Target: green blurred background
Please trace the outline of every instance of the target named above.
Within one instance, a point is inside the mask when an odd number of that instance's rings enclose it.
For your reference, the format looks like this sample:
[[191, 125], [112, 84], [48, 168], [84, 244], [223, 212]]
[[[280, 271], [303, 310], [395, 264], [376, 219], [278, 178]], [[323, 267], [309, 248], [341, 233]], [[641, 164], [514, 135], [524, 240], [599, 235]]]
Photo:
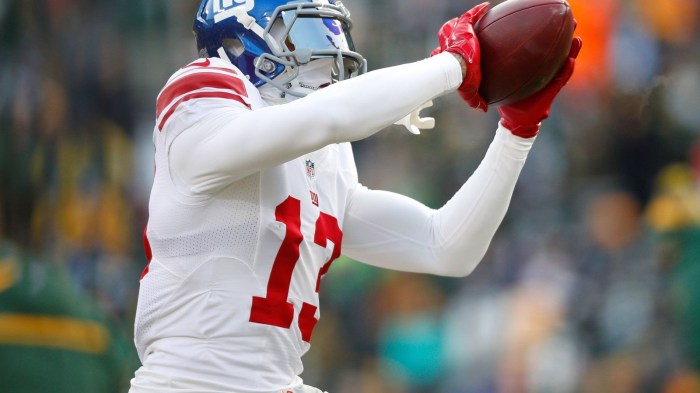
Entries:
[[[450, 279], [382, 271], [345, 259], [336, 262], [323, 283], [322, 317], [305, 360], [304, 381], [334, 393], [515, 393], [700, 392], [700, 0], [570, 0], [584, 44], [574, 78], [555, 104], [524, 169], [507, 216], [481, 265], [466, 279]], [[196, 57], [191, 29], [196, 0], [0, 0], [0, 392], [124, 392], [138, 363], [132, 343], [133, 319], [140, 272], [146, 264], [140, 238], [147, 219], [148, 196], [153, 172], [152, 137], [156, 96], [170, 74]], [[369, 187], [404, 193], [437, 208], [467, 179], [484, 154], [498, 120], [495, 109], [484, 115], [468, 109], [455, 95], [439, 99], [427, 113], [437, 118], [437, 128], [416, 137], [396, 126], [354, 145], [361, 181]], [[346, 0], [355, 22], [353, 38], [373, 69], [423, 59], [436, 44], [435, 33], [442, 23], [476, 5], [477, 1], [391, 0]]]

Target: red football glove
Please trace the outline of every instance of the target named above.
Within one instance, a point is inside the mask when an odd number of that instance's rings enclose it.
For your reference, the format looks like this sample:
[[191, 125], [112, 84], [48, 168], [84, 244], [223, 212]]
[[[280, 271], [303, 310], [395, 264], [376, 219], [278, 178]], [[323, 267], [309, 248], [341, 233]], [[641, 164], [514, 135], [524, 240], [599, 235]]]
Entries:
[[540, 128], [541, 121], [549, 117], [550, 108], [554, 99], [573, 74], [576, 59], [582, 46], [582, 41], [580, 37], [575, 37], [572, 42], [571, 48], [566, 61], [558, 75], [544, 88], [533, 95], [515, 103], [498, 107], [498, 110], [501, 116], [501, 124], [508, 129], [515, 135], [525, 138], [530, 138], [536, 136]]
[[446, 51], [460, 55], [466, 63], [467, 71], [462, 83], [458, 90], [459, 95], [472, 107], [481, 110], [485, 112], [488, 107], [487, 103], [478, 93], [479, 87], [481, 80], [480, 57], [480, 49], [478, 40], [474, 31], [473, 25], [482, 17], [489, 7], [489, 3], [485, 2], [476, 6], [458, 18], [447, 21], [440, 29], [438, 33], [438, 39], [440, 46], [431, 52], [431, 56]]

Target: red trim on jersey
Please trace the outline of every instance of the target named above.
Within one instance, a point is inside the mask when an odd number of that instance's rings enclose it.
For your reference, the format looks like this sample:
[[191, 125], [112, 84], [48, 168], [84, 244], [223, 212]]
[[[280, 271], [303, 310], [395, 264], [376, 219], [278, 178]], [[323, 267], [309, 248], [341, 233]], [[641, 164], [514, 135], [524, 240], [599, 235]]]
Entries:
[[165, 87], [158, 97], [157, 102], [156, 115], [158, 118], [165, 108], [178, 97], [193, 91], [204, 88], [212, 88], [232, 90], [243, 96], [247, 96], [243, 81], [239, 78], [218, 73], [206, 72], [188, 73], [178, 79]]
[[308, 343], [310, 343], [313, 331], [318, 321], [315, 316], [316, 310], [317, 312], [317, 307], [311, 304], [304, 302], [300, 311], [299, 317], [298, 319], [299, 329], [302, 334], [302, 340]]
[[[232, 74], [240, 77], [240, 73], [233, 69], [221, 67], [210, 67], [210, 59], [205, 60], [200, 62], [193, 62], [188, 65], [181, 68], [182, 70], [193, 67], [197, 67], [206, 68], [206, 70], [215, 70], [224, 72]], [[188, 70], [188, 72], [190, 71], [192, 70]]]
[[[204, 88], [211, 88], [232, 90], [238, 94], [237, 98], [233, 98], [234, 94], [228, 93], [228, 95], [217, 98], [231, 98], [244, 104], [249, 107], [245, 102], [242, 97], [247, 97], [244, 83], [240, 78], [219, 73], [205, 72], [195, 73], [187, 74], [174, 82], [166, 86], [158, 97], [156, 105], [156, 118], [160, 118], [163, 111], [178, 97], [182, 97], [175, 102], [167, 112], [159, 124], [159, 129], [161, 129], [167, 119], [175, 110], [180, 103], [186, 101], [185, 96], [194, 91]], [[211, 95], [206, 95], [198, 97], [214, 97]], [[202, 92], [206, 94], [213, 94], [214, 92]], [[227, 72], [236, 74], [231, 70], [226, 70]], [[197, 98], [193, 96], [187, 99]]]
[[201, 61], [195, 61], [191, 63], [184, 67], [182, 68], [195, 67], [197, 66], [206, 67], [210, 65], [210, 60], [211, 59], [207, 58]]
[[147, 234], [147, 225], [144, 229], [142, 238], [143, 240], [144, 251], [148, 262], [145, 267], [141, 274], [140, 279], [144, 279], [142, 278], [148, 273], [149, 269], [150, 262], [152, 258], [152, 251], [149, 240], [148, 241]]
[[236, 76], [240, 78], [241, 76], [241, 74], [235, 70], [227, 68], [221, 67], [208, 67], [205, 69], [210, 70], [215, 70], [224, 72], [229, 73]]
[[203, 98], [217, 98], [230, 99], [239, 102], [249, 108], [250, 108], [250, 105], [246, 103], [240, 95], [232, 93], [224, 92], [208, 92], [204, 91], [206, 92], [201, 92], [188, 94], [182, 97], [166, 112], [161, 121], [158, 125], [158, 129], [161, 130], [169, 118], [175, 111], [180, 104], [180, 103], [188, 101], [192, 99]]
[[[210, 67], [210, 62], [208, 58], [206, 61], [198, 62], [200, 63], [194, 62], [180, 69], [185, 69], [193, 67], [197, 67], [206, 68], [206, 70], [215, 70], [224, 72], [229, 73], [236, 76], [241, 77], [241, 73], [234, 69], [222, 67]], [[188, 72], [190, 71], [192, 70], [188, 70]]]

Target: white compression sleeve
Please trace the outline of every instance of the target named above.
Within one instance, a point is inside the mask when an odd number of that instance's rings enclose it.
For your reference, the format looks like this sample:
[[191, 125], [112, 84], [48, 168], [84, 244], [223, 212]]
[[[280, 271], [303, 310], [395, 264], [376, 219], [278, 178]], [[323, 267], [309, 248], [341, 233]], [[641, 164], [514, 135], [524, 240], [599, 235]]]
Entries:
[[[180, 181], [195, 193], [205, 193], [223, 186], [266, 167], [277, 165], [330, 144], [358, 140], [369, 136], [400, 119], [427, 101], [454, 90], [462, 83], [461, 66], [452, 54], [444, 53], [421, 61], [378, 70], [330, 86], [291, 103], [248, 111], [239, 108], [223, 107], [212, 110], [206, 121], [200, 122], [177, 137], [171, 148], [171, 163]], [[208, 131], [196, 132], [201, 126]]]
[[483, 257], [507, 210], [519, 174], [535, 138], [525, 139], [513, 135], [500, 124], [496, 135], [480, 165], [469, 179], [443, 207], [437, 210], [431, 209], [410, 198], [389, 192], [369, 190], [361, 186], [354, 192], [346, 213], [343, 229], [344, 235], [342, 247], [343, 254], [368, 264], [390, 269], [450, 276], [464, 276], [470, 273]]

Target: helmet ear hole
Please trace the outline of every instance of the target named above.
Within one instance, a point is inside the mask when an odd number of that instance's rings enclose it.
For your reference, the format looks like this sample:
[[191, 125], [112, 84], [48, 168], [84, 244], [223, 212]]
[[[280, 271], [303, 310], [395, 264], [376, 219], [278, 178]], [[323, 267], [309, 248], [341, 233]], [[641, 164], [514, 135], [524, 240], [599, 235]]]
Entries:
[[222, 46], [230, 53], [234, 56], [237, 57], [243, 54], [245, 49], [243, 43], [239, 39], [235, 38], [227, 38], [222, 41]]

